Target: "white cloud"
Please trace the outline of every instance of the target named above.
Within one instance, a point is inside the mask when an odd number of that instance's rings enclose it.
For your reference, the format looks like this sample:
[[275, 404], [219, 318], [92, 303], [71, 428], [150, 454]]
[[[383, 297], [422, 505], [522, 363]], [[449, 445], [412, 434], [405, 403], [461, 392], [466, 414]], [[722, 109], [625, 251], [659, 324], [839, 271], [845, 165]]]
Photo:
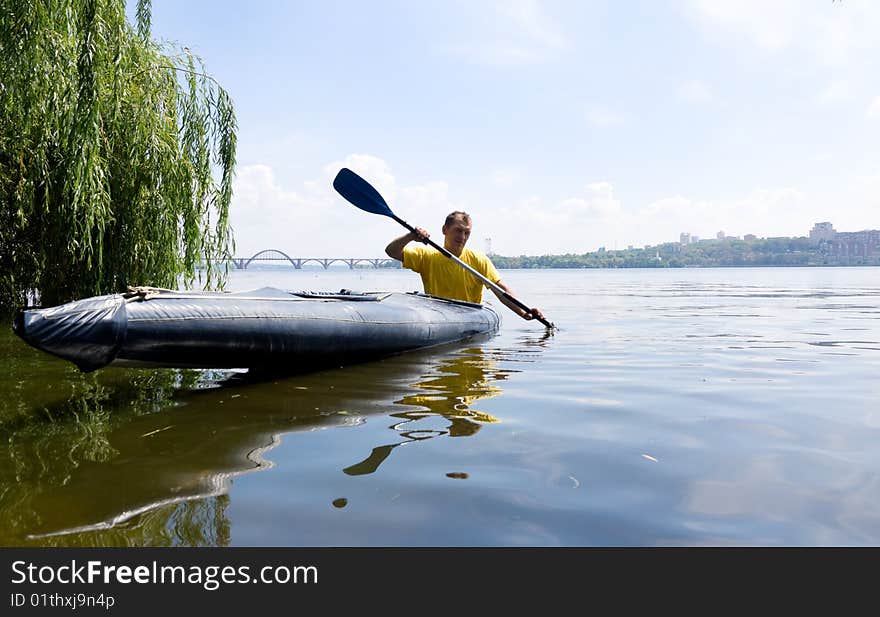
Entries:
[[[742, 236], [750, 233], [760, 236], [794, 236], [807, 235], [812, 218], [822, 214], [809, 207], [804, 194], [795, 188], [757, 189], [745, 197], [733, 200], [696, 200], [680, 196], [660, 199], [641, 209], [635, 217], [640, 227], [669, 241], [677, 240], [681, 232], [688, 232], [703, 238], [714, 238], [718, 231], [724, 231], [727, 236]], [[647, 239], [640, 242], [651, 242]]]
[[[453, 210], [463, 210], [465, 206], [453, 202], [449, 196], [449, 188], [447, 183], [442, 181], [430, 181], [421, 185], [401, 188], [399, 202], [404, 209], [411, 224], [424, 227], [432, 234], [438, 234], [446, 215]], [[400, 216], [405, 217], [402, 213], [395, 212]], [[439, 236], [435, 235], [435, 240]]]
[[510, 19], [511, 23], [521, 36], [542, 48], [550, 50], [564, 50], [570, 47], [570, 43], [556, 22], [542, 11], [543, 6], [535, 0], [500, 0], [494, 5], [499, 14]]
[[468, 3], [463, 6], [469, 14], [462, 19], [463, 23], [469, 24], [469, 31], [456, 35], [468, 39], [463, 42], [446, 46], [447, 52], [464, 57], [472, 61], [493, 66], [512, 67], [543, 62], [557, 57], [572, 48], [572, 44], [557, 22], [545, 12], [545, 6], [535, 0], [499, 0], [489, 4], [487, 13], [478, 14], [472, 12], [482, 10], [488, 5], [475, 3]]
[[698, 26], [708, 40], [732, 45], [740, 50], [744, 42], [765, 53], [776, 53], [786, 50], [793, 50], [808, 56], [819, 65], [840, 67], [873, 46], [880, 23], [880, 4], [872, 0], [848, 0], [836, 3], [829, 2], [813, 3], [800, 0], [740, 0], [733, 2], [726, 0], [689, 0], [686, 5], [686, 12]]
[[713, 99], [713, 97], [707, 86], [702, 82], [698, 80], [691, 80], [681, 84], [678, 90], [678, 95], [680, 99], [686, 102], [699, 104], [709, 102]]
[[532, 197], [492, 219], [493, 248], [497, 253], [505, 255], [559, 253], [583, 253], [603, 246], [609, 250], [679, 241], [680, 232], [689, 232], [703, 238], [714, 238], [719, 230], [730, 236], [741, 236], [751, 233], [761, 236], [806, 236], [813, 222], [828, 219], [824, 205], [812, 207], [801, 192], [792, 188], [757, 190], [744, 197], [733, 200], [698, 200], [678, 195], [657, 200], [639, 209], [627, 208], [618, 200], [610, 183], [600, 182], [587, 186], [584, 195], [563, 199], [556, 203], [549, 203], [538, 197]]
[[489, 183], [497, 188], [504, 189], [513, 187], [520, 175], [518, 171], [511, 169], [496, 169], [490, 173], [489, 179]]
[[585, 117], [588, 124], [596, 128], [606, 128], [618, 126], [625, 124], [627, 120], [626, 116], [620, 112], [613, 110], [609, 108], [597, 105], [589, 105], [585, 111]]
[[878, 224], [878, 212], [880, 212], [880, 168], [871, 173], [853, 176], [845, 185], [835, 192], [834, 199], [839, 203], [848, 205], [847, 207], [834, 210], [832, 214], [824, 220], [831, 220], [838, 231], [855, 231], [880, 228]]
[[827, 105], [847, 100], [852, 97], [852, 86], [848, 81], [836, 79], [830, 82], [818, 95], [817, 100], [820, 104]]
[[308, 214], [307, 200], [297, 193], [283, 189], [276, 180], [273, 170], [268, 165], [251, 165], [237, 169], [233, 187], [233, 197], [230, 209], [230, 220], [236, 242], [236, 253], [241, 256], [253, 254], [259, 250], [272, 248], [284, 251], [289, 245], [288, 239], [281, 230], [286, 230], [289, 234], [297, 225], [297, 218]]
[[527, 197], [512, 206], [502, 208], [490, 218], [482, 215], [479, 219], [475, 218], [475, 226], [484, 218], [490, 221], [481, 225], [493, 239], [493, 247], [496, 253], [507, 255], [557, 253], [581, 253], [596, 249], [609, 236], [608, 229], [622, 213], [621, 204], [614, 194], [613, 184], [606, 182], [596, 182], [585, 186], [581, 195], [567, 197], [552, 202], [538, 196]]
[[393, 204], [397, 194], [397, 183], [387, 162], [376, 156], [365, 154], [351, 154], [342, 161], [334, 161], [323, 167], [323, 175], [320, 181], [324, 187], [332, 187], [332, 182], [341, 167], [347, 167], [368, 181], [382, 196], [388, 204]]
[[400, 186], [386, 161], [372, 155], [354, 154], [323, 167], [314, 179], [302, 182], [301, 188], [294, 191], [283, 186], [271, 167], [264, 165], [245, 166], [237, 170], [230, 216], [236, 242], [236, 256], [250, 256], [261, 250], [273, 248], [297, 257], [384, 257], [384, 247], [392, 238], [404, 234], [406, 230], [388, 217], [364, 212], [350, 204], [332, 188], [332, 182], [341, 167], [348, 167], [360, 175], [378, 190], [395, 214], [414, 225], [423, 226], [436, 237], [447, 212], [460, 208], [449, 199], [447, 183], [437, 181], [411, 186]]
[[691, 0], [690, 4], [700, 25], [711, 33], [720, 30], [743, 36], [759, 47], [768, 50], [777, 50], [786, 47], [793, 38], [793, 32], [797, 28], [798, 18], [804, 12], [796, 10], [799, 4], [798, 0], [775, 0], [771, 2], [760, 0], [740, 0], [733, 2], [722, 0]]
[[866, 112], [866, 116], [871, 119], [880, 118], [880, 95], [871, 102]]

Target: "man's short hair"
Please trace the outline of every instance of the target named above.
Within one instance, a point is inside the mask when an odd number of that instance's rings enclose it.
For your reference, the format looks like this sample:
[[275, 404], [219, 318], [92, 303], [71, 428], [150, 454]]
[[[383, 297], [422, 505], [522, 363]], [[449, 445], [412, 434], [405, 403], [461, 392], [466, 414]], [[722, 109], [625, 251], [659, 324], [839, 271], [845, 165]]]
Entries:
[[465, 223], [471, 223], [471, 218], [469, 214], [465, 212], [461, 211], [452, 211], [446, 218], [444, 225], [444, 227], [448, 227], [454, 223], [457, 218], [461, 218]]

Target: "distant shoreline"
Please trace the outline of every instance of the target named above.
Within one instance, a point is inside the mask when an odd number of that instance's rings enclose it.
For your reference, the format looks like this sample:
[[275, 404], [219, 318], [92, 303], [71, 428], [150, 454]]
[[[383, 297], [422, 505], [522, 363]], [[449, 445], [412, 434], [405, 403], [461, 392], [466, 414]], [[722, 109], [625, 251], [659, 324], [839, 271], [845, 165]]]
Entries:
[[[719, 264], [707, 265], [675, 265], [653, 266], [544, 266], [510, 267], [496, 265], [497, 270], [595, 270], [606, 269], [610, 270], [631, 269], [658, 270], [676, 269], [749, 268], [833, 268], [856, 267], [880, 267], [880, 263], [860, 264], [756, 264], [723, 265]], [[259, 266], [251, 266], [244, 270], [230, 268], [230, 272], [235, 271], [287, 271], [296, 269], [289, 265], [261, 265]], [[403, 270], [402, 267], [375, 268], [359, 266], [352, 270], [365, 271]], [[317, 273], [328, 271], [320, 266], [303, 266], [300, 271]], [[353, 271], [346, 266], [339, 266], [335, 265], [330, 267], [329, 271], [344, 272]]]
[[607, 251], [603, 249], [593, 252], [577, 254], [509, 257], [490, 255], [497, 268], [633, 268], [730, 267], [761, 267], [880, 266], [880, 234], [867, 234], [864, 242], [837, 242], [815, 241], [808, 238], [773, 238], [742, 240], [729, 238], [691, 243], [668, 243], [643, 248]]

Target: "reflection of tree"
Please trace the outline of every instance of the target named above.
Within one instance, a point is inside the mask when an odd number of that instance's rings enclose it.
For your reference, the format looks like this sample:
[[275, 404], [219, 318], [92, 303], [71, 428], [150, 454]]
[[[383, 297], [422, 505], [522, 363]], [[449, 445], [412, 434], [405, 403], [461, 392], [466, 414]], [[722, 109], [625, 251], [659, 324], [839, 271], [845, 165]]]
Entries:
[[34, 542], [44, 546], [82, 547], [169, 546], [228, 546], [231, 538], [230, 523], [225, 513], [230, 501], [228, 494], [160, 506], [145, 512], [131, 523], [88, 530], [64, 530], [60, 533], [35, 537]]
[[[505, 380], [511, 371], [499, 369], [493, 359], [479, 348], [471, 348], [450, 359], [446, 359], [433, 371], [411, 386], [417, 390], [395, 402], [415, 409], [392, 413], [391, 416], [402, 420], [390, 426], [405, 440], [397, 443], [377, 446], [366, 459], [342, 470], [349, 475], [372, 474], [396, 447], [442, 435], [453, 437], [472, 436], [485, 424], [499, 422], [495, 416], [470, 407], [474, 402], [499, 395], [503, 391], [496, 383]], [[440, 417], [450, 422], [446, 430], [422, 429], [411, 425], [430, 417]]]
[[[74, 504], [66, 503], [59, 496], [82, 482], [83, 471], [96, 467], [113, 466], [120, 453], [112, 444], [111, 436], [114, 431], [131, 423], [134, 418], [152, 414], [170, 406], [173, 394], [181, 388], [195, 388], [207, 375], [197, 371], [126, 371], [86, 375], [53, 362], [40, 368], [55, 373], [49, 376], [52, 392], [46, 394], [46, 383], [36, 379], [19, 381], [29, 387], [20, 387], [0, 400], [0, 513], [0, 545], [19, 543], [29, 532], [53, 529], [53, 521], [63, 519]], [[163, 517], [151, 523], [156, 513], [141, 518], [136, 526], [124, 532], [60, 540], [50, 535], [36, 543], [50, 545], [138, 545], [131, 538], [141, 536], [145, 544], [157, 545], [168, 544], [168, 525], [186, 535], [179, 535], [177, 542], [202, 546], [207, 531], [209, 545], [229, 536], [222, 528], [228, 528], [216, 506], [224, 501], [202, 505], [192, 502], [174, 504], [166, 508]], [[108, 486], [100, 489], [110, 493], [123, 494], [128, 487]], [[215, 522], [209, 530], [196, 522], [210, 518]]]

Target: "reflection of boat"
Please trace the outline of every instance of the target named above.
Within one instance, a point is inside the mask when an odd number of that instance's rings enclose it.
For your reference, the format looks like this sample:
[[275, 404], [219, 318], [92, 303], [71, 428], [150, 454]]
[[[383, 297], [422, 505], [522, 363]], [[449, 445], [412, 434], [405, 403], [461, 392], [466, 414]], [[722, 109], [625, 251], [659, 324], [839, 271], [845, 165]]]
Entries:
[[[487, 351], [479, 347], [491, 334], [464, 345], [456, 343], [336, 370], [310, 372], [286, 378], [225, 371], [101, 371], [86, 375], [60, 363], [35, 363], [36, 370], [55, 370], [64, 387], [36, 403], [21, 402], [31, 421], [16, 420], [0, 426], [0, 545], [115, 546], [220, 545], [229, 544], [232, 525], [225, 509], [235, 502], [244, 520], [265, 507], [251, 492], [236, 496], [234, 485], [247, 473], [271, 468], [307, 486], [322, 486], [321, 491], [299, 493], [288, 480], [281, 480], [284, 500], [312, 509], [316, 495], [329, 498], [345, 495], [356, 476], [374, 472], [397, 446], [439, 436], [470, 436], [496, 419], [485, 410], [472, 407], [501, 393], [499, 386], [512, 373], [511, 364], [532, 359], [532, 353], [516, 348]], [[374, 447], [368, 431], [356, 429], [376, 417], [393, 421], [386, 446]], [[344, 445], [363, 442], [364, 435], [369, 440], [358, 455]], [[336, 446], [329, 458], [324, 458], [328, 438]]]
[[56, 307], [23, 311], [15, 321], [15, 333], [33, 346], [75, 363], [86, 372], [110, 365], [197, 368], [248, 368], [283, 369], [348, 364], [454, 341], [497, 330], [500, 318], [491, 307], [412, 293], [356, 293], [344, 290], [339, 293], [290, 292], [269, 288], [237, 293], [179, 292], [140, 287], [131, 293], [87, 298]]
[[[370, 416], [387, 414], [390, 403], [408, 399], [415, 382], [463, 348], [457, 343], [330, 371], [316, 371], [284, 378], [225, 371], [106, 371], [85, 375], [65, 368], [64, 373], [78, 394], [40, 403], [30, 422], [15, 421], [2, 427], [4, 439], [0, 441], [0, 545], [150, 545], [177, 544], [210, 545], [229, 543], [229, 523], [224, 512], [234, 482], [245, 473], [273, 468], [272, 453], [287, 435], [359, 426]], [[284, 466], [309, 473], [323, 463], [299, 456], [284, 461]]]

